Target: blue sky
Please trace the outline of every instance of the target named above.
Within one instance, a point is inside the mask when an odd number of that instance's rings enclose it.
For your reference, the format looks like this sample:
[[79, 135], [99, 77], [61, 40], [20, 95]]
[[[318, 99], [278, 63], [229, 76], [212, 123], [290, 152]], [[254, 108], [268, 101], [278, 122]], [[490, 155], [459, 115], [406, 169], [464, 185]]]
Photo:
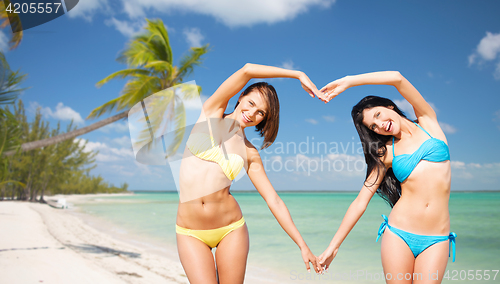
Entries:
[[[111, 73], [126, 68], [114, 60], [134, 33], [140, 31], [145, 22], [144, 18], [163, 20], [168, 29], [175, 61], [190, 47], [208, 43], [212, 46], [203, 63], [187, 80], [194, 80], [203, 87], [202, 97], [207, 97], [231, 74], [248, 62], [292, 68], [304, 71], [319, 88], [333, 80], [348, 75], [384, 70], [399, 70], [434, 107], [448, 139], [452, 161], [452, 190], [500, 190], [500, 184], [500, 96], [500, 3], [496, 1], [413, 1], [279, 0], [271, 1], [189, 0], [82, 0], [69, 14], [25, 32], [23, 41], [17, 49], [6, 53], [10, 66], [29, 75], [23, 87], [32, 87], [20, 95], [31, 115], [38, 106], [54, 127], [59, 119], [64, 126], [72, 118], [82, 127], [97, 120], [84, 120], [91, 110], [116, 97], [126, 81], [113, 81], [98, 89], [94, 84]], [[270, 179], [277, 190], [359, 190], [363, 184], [365, 170], [356, 132], [350, 117], [350, 110], [362, 97], [372, 94], [392, 98], [411, 116], [409, 106], [392, 86], [363, 86], [350, 89], [326, 105], [308, 96], [295, 79], [271, 79], [270, 83], [277, 88], [281, 106], [281, 124], [276, 144], [261, 153]], [[140, 165], [134, 160], [127, 123], [122, 121], [81, 137], [88, 140], [88, 149], [98, 150], [97, 167], [92, 172], [117, 185], [127, 181], [131, 190], [176, 190], [169, 167]], [[234, 184], [233, 189], [253, 190], [250, 180], [246, 176]], [[9, 34], [8, 27], [0, 35], [0, 48], [6, 51]], [[312, 153], [318, 142], [328, 146]], [[256, 137], [250, 129], [246, 135], [251, 139]], [[314, 166], [323, 163], [323, 169]], [[299, 148], [286, 147], [287, 143]]]

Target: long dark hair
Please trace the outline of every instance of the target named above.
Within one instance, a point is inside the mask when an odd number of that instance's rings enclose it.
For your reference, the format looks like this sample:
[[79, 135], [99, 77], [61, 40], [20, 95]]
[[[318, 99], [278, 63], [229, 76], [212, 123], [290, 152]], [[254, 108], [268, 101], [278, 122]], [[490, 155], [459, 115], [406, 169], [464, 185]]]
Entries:
[[272, 145], [276, 138], [278, 133], [279, 127], [279, 117], [280, 107], [278, 97], [275, 88], [271, 85], [265, 82], [258, 82], [251, 85], [244, 90], [241, 94], [234, 108], [235, 110], [239, 103], [240, 99], [255, 90], [256, 90], [262, 95], [265, 100], [267, 104], [268, 110], [263, 120], [259, 124], [255, 126], [255, 130], [259, 133], [260, 137], [264, 137], [263, 143], [261, 146], [261, 150], [268, 147]]
[[[398, 114], [406, 119], [408, 119], [405, 115], [396, 105], [392, 100], [376, 96], [367, 96], [354, 106], [351, 113], [352, 118], [361, 141], [367, 165], [367, 171], [366, 180], [374, 170], [385, 169], [385, 164], [379, 159], [386, 154], [387, 150], [386, 144], [393, 137], [378, 134], [371, 130], [362, 123], [363, 119], [363, 110], [375, 107], [384, 107], [391, 108]], [[386, 173], [382, 182], [377, 190], [377, 194], [383, 198], [392, 208], [399, 199], [401, 194], [401, 185], [394, 174], [392, 168], [389, 168]], [[374, 185], [365, 185], [369, 187]]]

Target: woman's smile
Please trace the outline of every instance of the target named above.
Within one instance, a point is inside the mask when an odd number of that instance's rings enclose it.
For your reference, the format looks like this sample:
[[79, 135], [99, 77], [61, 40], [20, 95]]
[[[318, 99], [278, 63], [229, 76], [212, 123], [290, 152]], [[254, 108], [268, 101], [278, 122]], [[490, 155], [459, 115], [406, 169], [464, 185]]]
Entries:
[[243, 111], [242, 113], [242, 118], [245, 123], [251, 123], [252, 121]]

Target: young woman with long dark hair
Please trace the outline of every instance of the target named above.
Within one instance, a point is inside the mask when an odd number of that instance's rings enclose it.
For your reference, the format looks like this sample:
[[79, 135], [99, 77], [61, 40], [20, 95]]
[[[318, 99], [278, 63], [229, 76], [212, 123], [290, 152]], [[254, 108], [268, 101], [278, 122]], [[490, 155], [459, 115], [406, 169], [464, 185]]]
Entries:
[[[326, 270], [336, 255], [341, 244], [364, 212], [373, 195], [377, 192], [393, 208], [388, 219], [385, 215], [376, 240], [383, 234], [381, 249], [382, 263], [387, 283], [440, 283], [444, 274], [450, 251], [450, 245], [454, 243], [456, 235], [450, 232], [450, 218], [448, 206], [451, 180], [450, 158], [446, 137], [439, 124], [435, 112], [413, 85], [398, 72], [387, 71], [348, 76], [329, 83], [320, 90], [325, 94], [324, 100], [329, 101], [350, 87], [373, 84], [395, 86], [399, 92], [413, 107], [417, 120], [411, 122], [391, 100], [375, 96], [366, 97], [353, 107], [351, 115], [362, 144], [367, 166], [367, 174], [363, 187], [355, 200], [351, 204], [329, 246], [318, 259]], [[439, 277], [429, 278], [430, 273]]]

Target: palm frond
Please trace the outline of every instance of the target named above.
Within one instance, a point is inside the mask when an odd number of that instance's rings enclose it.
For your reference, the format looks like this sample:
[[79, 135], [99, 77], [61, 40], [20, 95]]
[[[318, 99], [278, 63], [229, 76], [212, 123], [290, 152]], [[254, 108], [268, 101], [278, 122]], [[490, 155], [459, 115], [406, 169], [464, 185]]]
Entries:
[[159, 59], [166, 61], [173, 64], [173, 59], [172, 52], [169, 41], [168, 33], [166, 27], [161, 19], [157, 19], [151, 21], [147, 20], [148, 24], [145, 29], [150, 33], [148, 40], [149, 45], [150, 49], [154, 51], [157, 55]]
[[148, 63], [144, 65], [144, 68], [153, 69], [152, 71], [153, 71], [157, 73], [161, 73], [166, 71], [167, 73], [171, 73], [173, 68], [172, 64], [168, 62], [160, 60], [156, 61], [153, 61]]
[[125, 86], [121, 96], [107, 102], [91, 111], [91, 112], [86, 119], [96, 118], [107, 112], [111, 112], [114, 110], [119, 111], [134, 106], [136, 103], [155, 92], [158, 91], [161, 84], [160, 79], [154, 76], [143, 75], [139, 73], [129, 75], [134, 79], [130, 79]]
[[96, 87], [100, 87], [106, 83], [113, 79], [123, 79], [129, 76], [138, 75], [150, 75], [150, 72], [147, 70], [136, 68], [132, 68], [130, 69], [126, 69], [115, 72], [100, 81], [96, 83]]
[[161, 82], [159, 78], [152, 76], [140, 76], [128, 81], [124, 88], [124, 94], [127, 94], [127, 97], [123, 98], [118, 107], [119, 110], [132, 107], [134, 105], [145, 98], [161, 90]]
[[0, 116], [0, 157], [4, 151], [10, 151], [14, 150], [14, 151], [18, 149], [20, 145], [20, 138], [22, 134], [22, 130], [14, 114], [11, 113], [9, 109], [1, 109]]
[[129, 43], [126, 49], [121, 52], [117, 60], [118, 62], [122, 62], [127, 64], [128, 66], [136, 68], [137, 67], [141, 67], [148, 62], [158, 60], [157, 56], [151, 51], [146, 41], [140, 38], [135, 40], [134, 40]]
[[26, 79], [26, 74], [21, 74], [19, 70], [14, 72], [11, 70], [9, 65], [5, 58], [4, 54], [0, 51], [0, 104], [10, 104], [14, 102], [17, 97], [19, 93], [27, 88], [22, 89], [17, 87]]
[[90, 114], [87, 117], [87, 119], [90, 119], [99, 117], [105, 113], [108, 112], [112, 112], [117, 106], [120, 102], [122, 100], [127, 97], [127, 94], [123, 94], [123, 95], [112, 100], [107, 102], [104, 104], [92, 110]]
[[13, 33], [11, 39], [9, 40], [10, 50], [15, 49], [21, 42], [23, 37], [22, 24], [20, 19], [19, 14], [13, 13], [9, 15], [6, 10], [5, 3], [10, 4], [10, 0], [0, 1], [0, 22], [1, 20], [0, 28], [4, 28], [8, 25], [11, 25], [16, 32]]
[[202, 47], [194, 47], [189, 51], [187, 55], [183, 56], [183, 57], [180, 62], [180, 66], [178, 72], [177, 77], [182, 78], [184, 78], [190, 75], [194, 69], [194, 67], [201, 65], [203, 60], [202, 61], [202, 56], [208, 52], [210, 51], [209, 46], [209, 44], [207, 44]]

